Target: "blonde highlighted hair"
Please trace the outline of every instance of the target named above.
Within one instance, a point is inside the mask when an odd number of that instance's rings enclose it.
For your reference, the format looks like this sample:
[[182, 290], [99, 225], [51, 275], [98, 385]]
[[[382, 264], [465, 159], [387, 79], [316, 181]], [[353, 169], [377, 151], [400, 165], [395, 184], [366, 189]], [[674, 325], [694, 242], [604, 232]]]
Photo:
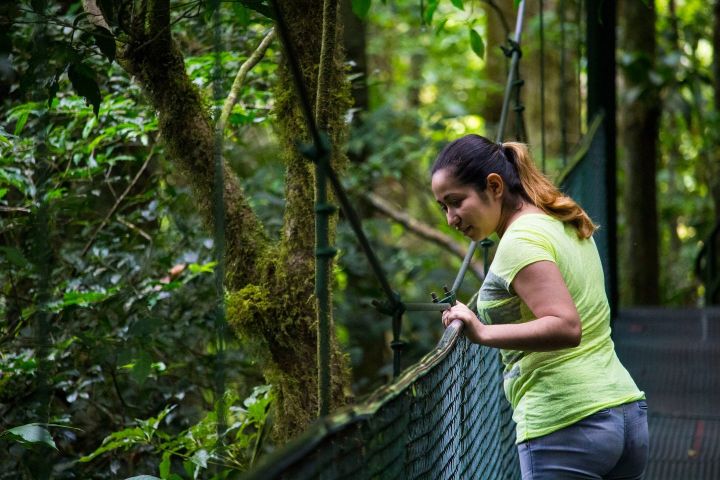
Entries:
[[536, 166], [525, 143], [507, 142], [498, 144], [478, 135], [467, 135], [450, 143], [441, 151], [432, 168], [432, 173], [445, 169], [450, 169], [450, 173], [462, 184], [473, 185], [480, 191], [485, 191], [487, 177], [491, 172], [501, 176], [511, 194], [519, 195], [551, 216], [574, 227], [579, 238], [584, 239], [590, 238], [598, 227], [592, 221], [585, 211], [571, 198], [563, 194]]

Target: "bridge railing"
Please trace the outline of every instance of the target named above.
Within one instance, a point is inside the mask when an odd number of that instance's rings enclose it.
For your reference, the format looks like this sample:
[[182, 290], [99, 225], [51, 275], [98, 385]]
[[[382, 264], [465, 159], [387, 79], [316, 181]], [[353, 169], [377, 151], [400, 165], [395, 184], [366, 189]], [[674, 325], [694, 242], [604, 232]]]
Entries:
[[502, 390], [502, 372], [497, 350], [470, 343], [461, 333], [462, 323], [456, 320], [445, 332], [437, 347], [390, 385], [380, 388], [364, 402], [320, 419], [301, 436], [264, 459], [263, 464], [245, 476], [246, 480], [294, 479], [442, 479], [519, 479], [519, 468], [515, 444], [515, 431], [511, 410]]

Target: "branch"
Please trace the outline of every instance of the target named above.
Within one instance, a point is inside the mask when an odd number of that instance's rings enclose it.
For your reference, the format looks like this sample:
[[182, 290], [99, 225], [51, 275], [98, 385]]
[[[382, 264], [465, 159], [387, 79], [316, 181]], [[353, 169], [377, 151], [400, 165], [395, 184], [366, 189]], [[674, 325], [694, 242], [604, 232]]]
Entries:
[[223, 108], [217, 126], [218, 131], [223, 132], [225, 128], [228, 119], [233, 108], [237, 102], [239, 93], [248, 72], [256, 65], [260, 62], [272, 41], [275, 37], [275, 31], [273, 27], [263, 39], [258, 47], [253, 53], [241, 66], [236, 76], [230, 91], [224, 103]]
[[108, 24], [96, 2], [96, 0], [83, 0], [82, 4], [84, 11], [88, 13], [88, 17], [93, 25], [105, 28], [105, 29], [110, 30], [110, 26]]
[[99, 232], [103, 229], [124, 199], [137, 182], [142, 174], [145, 170], [150, 160], [154, 154], [155, 148], [153, 145], [144, 163], [131, 182], [117, 200], [93, 234], [85, 246], [80, 255], [81, 258], [85, 256], [87, 252], [95, 241]]
[[117, 220], [118, 222], [132, 230], [145, 239], [149, 242], [152, 242], [152, 237], [134, 224], [130, 222], [119, 216], [118, 216]]
[[337, 27], [339, 2], [331, 0], [324, 0], [323, 5], [323, 20], [321, 44], [320, 59], [318, 69], [316, 101], [314, 116], [319, 128], [322, 130], [326, 129], [328, 125], [329, 113], [328, 103], [329, 87], [333, 71], [337, 33]]
[[31, 210], [27, 208], [23, 207], [18, 207], [0, 206], [0, 212], [14, 212], [27, 213], [31, 213]]
[[[398, 223], [402, 225], [410, 231], [420, 237], [448, 250], [463, 260], [468, 250], [459, 244], [449, 236], [428, 225], [413, 218], [407, 214], [398, 210], [388, 202], [380, 197], [372, 193], [368, 193], [363, 197], [368, 200], [373, 207], [377, 210]], [[470, 269], [477, 278], [482, 281], [484, 278], [484, 271], [482, 263], [474, 260], [470, 264]]]

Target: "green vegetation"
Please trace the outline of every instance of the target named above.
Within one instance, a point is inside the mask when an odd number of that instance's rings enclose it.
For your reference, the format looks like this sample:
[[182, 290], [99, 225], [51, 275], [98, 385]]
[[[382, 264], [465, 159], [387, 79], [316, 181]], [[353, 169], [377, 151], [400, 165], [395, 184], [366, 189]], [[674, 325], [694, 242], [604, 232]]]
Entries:
[[[147, 474], [165, 479], [234, 478], [275, 447], [303, 430], [316, 417], [317, 403], [314, 284], [313, 169], [296, 147], [309, 140], [279, 41], [275, 38], [240, 83], [224, 129], [225, 193], [225, 309], [229, 332], [221, 352], [216, 331], [217, 305], [213, 197], [213, 115], [224, 106], [236, 76], [272, 28], [267, 1], [215, 2], [171, 2], [168, 17], [161, 1], [97, 1], [107, 25], [96, 24], [79, 1], [32, 1], [0, 6], [0, 416], [0, 478], [124, 478]], [[499, 115], [492, 103], [504, 86], [504, 63], [498, 64], [498, 32], [504, 25], [488, 2], [445, 0], [407, 3], [354, 0], [344, 5], [347, 54], [338, 48], [327, 73], [328, 91], [319, 93], [322, 118], [335, 148], [334, 162], [363, 219], [364, 227], [394, 287], [406, 301], [424, 301], [452, 280], [460, 262], [442, 242], [429, 242], [417, 228], [396, 221], [403, 213], [462, 248], [466, 241], [446, 225], [428, 190], [428, 166], [445, 140], [467, 133], [491, 131]], [[658, 189], [658, 304], [697, 305], [704, 288], [692, 272], [696, 254], [715, 222], [720, 202], [717, 76], [713, 21], [704, 1], [657, 3], [655, 62], [618, 44], [619, 115], [650, 91], [660, 109], [656, 178], [646, 178]], [[381, 291], [347, 223], [341, 218], [332, 226], [339, 253], [334, 265], [333, 408], [363, 396], [391, 379], [390, 320], [370, 306]], [[552, 11], [545, 12], [548, 149], [545, 160], [539, 156], [539, 17], [531, 5], [521, 67], [528, 139], [551, 177], [562, 169], [558, 96], [560, 20]], [[293, 2], [291, 31], [314, 106], [323, 21], [321, 1]], [[585, 74], [575, 14], [566, 16], [568, 91], [581, 93], [570, 122], [570, 148], [581, 138]], [[405, 367], [431, 349], [441, 334], [436, 314], [406, 313], [402, 335], [409, 345], [402, 360]], [[619, 204], [619, 241], [632, 229], [625, 204]], [[632, 158], [620, 147], [618, 179], [623, 186]], [[459, 296], [468, 299], [480, 283], [470, 274]], [[514, 26], [514, 0], [495, 2]], [[636, 245], [622, 251], [620, 275], [634, 256]], [[212, 22], [219, 24], [220, 46], [214, 44]], [[363, 39], [361, 50], [350, 49], [350, 39]], [[217, 392], [219, 370], [224, 374], [224, 392]], [[382, 198], [391, 210], [380, 208], [372, 196]], [[620, 297], [626, 289], [641, 288], [626, 279]], [[227, 428], [218, 434], [218, 414]], [[214, 80], [223, 96], [213, 96]]]

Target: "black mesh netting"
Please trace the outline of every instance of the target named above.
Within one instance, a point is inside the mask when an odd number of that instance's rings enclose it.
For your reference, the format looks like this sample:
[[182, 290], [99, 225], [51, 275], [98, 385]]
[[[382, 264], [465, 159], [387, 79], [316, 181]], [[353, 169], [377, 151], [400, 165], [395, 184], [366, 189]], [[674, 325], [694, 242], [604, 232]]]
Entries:
[[472, 344], [464, 338], [454, 324], [446, 330], [445, 335], [436, 349], [407, 371], [394, 383], [377, 391], [368, 401], [318, 422], [304, 435], [267, 459], [261, 468], [250, 473], [248, 478], [309, 479], [515, 479], [519, 478], [514, 425], [511, 419], [511, 409], [503, 394], [501, 367], [497, 350]]

